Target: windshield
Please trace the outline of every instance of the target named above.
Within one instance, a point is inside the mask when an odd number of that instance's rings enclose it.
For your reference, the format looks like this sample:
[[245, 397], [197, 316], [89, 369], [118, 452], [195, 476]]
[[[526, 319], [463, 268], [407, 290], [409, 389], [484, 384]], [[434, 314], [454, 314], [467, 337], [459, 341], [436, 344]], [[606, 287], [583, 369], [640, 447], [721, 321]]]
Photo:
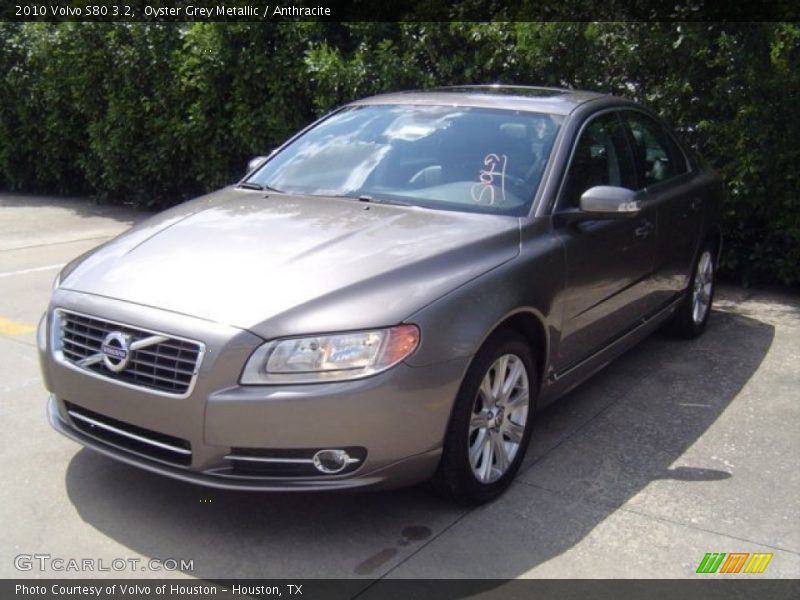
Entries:
[[288, 193], [329, 196], [344, 196], [368, 200], [404, 203], [438, 209], [523, 216], [528, 213], [562, 118], [555, 115], [517, 111], [445, 106], [369, 105], [350, 107], [331, 116], [290, 143], [248, 178], [247, 182]]

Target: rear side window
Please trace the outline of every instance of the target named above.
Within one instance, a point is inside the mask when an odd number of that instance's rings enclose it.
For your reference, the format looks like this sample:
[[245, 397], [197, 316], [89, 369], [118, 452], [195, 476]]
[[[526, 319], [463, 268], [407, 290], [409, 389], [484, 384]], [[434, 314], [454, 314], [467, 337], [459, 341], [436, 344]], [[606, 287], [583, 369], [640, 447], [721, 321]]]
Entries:
[[640, 187], [647, 187], [660, 183], [687, 171], [686, 159], [677, 145], [657, 121], [639, 112], [625, 111], [622, 115], [630, 133], [630, 138], [634, 163]]

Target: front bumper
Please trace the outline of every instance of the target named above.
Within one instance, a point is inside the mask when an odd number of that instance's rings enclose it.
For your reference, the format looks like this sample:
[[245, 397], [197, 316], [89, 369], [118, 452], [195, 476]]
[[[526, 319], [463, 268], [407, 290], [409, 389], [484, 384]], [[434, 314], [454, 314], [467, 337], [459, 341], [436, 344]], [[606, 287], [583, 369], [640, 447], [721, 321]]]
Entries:
[[[242, 386], [237, 383], [245, 359], [264, 341], [249, 332], [140, 306], [72, 293], [60, 295], [58, 307], [86, 312], [104, 318], [201, 340], [208, 348], [191, 393], [184, 398], [167, 397], [92, 376], [60, 363], [48, 349], [49, 330], [40, 334], [40, 356], [47, 386], [52, 392], [48, 406], [49, 421], [56, 430], [86, 446], [134, 466], [177, 479], [220, 488], [254, 490], [327, 490], [411, 485], [429, 478], [436, 469], [454, 398], [467, 364], [466, 358], [424, 367], [411, 367], [403, 363], [379, 375], [356, 381], [302, 385]], [[290, 452], [303, 448], [365, 448], [367, 457], [348, 473], [280, 476], [238, 472], [229, 457], [234, 450]], [[186, 464], [175, 465], [93, 434], [91, 429], [81, 428], [67, 406], [102, 415], [111, 421], [183, 441], [192, 450]]]
[[375, 470], [367, 474], [357, 474], [344, 478], [315, 478], [311, 479], [247, 478], [236, 478], [221, 476], [212, 470], [206, 472], [180, 468], [156, 462], [100, 441], [79, 431], [63, 418], [60, 412], [57, 398], [51, 394], [48, 403], [48, 418], [51, 425], [56, 431], [85, 446], [124, 463], [161, 475], [186, 482], [221, 489], [271, 492], [302, 491], [308, 492], [317, 491], [352, 490], [369, 487], [377, 489], [401, 487], [423, 481], [432, 475], [438, 465], [441, 449], [430, 451], [401, 460], [384, 468]]

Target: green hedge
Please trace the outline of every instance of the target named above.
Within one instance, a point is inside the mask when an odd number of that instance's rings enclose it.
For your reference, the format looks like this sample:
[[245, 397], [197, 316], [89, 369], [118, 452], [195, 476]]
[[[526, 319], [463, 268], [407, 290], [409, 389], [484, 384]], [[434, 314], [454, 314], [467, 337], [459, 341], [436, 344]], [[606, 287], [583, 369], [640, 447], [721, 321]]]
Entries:
[[341, 102], [381, 91], [464, 83], [504, 82], [578, 87], [628, 96], [652, 106], [683, 132], [689, 142], [723, 173], [730, 193], [725, 212], [726, 246], [723, 266], [727, 273], [747, 282], [800, 283], [800, 142], [800, 121], [795, 104], [800, 95], [800, 25], [783, 23], [304, 23], [275, 24], [218, 24], [0, 23], [0, 185], [6, 189], [67, 194], [91, 194], [103, 201], [164, 207], [238, 178], [247, 159], [277, 144], [300, 127]]

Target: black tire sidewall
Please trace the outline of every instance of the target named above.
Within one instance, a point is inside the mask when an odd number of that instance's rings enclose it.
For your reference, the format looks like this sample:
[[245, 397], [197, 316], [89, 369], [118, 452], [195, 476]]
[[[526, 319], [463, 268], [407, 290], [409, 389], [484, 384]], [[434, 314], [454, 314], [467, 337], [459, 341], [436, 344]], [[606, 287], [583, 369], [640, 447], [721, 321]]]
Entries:
[[[709, 320], [712, 310], [714, 297], [716, 289], [716, 276], [717, 262], [712, 243], [706, 243], [701, 246], [693, 263], [691, 275], [684, 299], [674, 316], [668, 324], [667, 330], [677, 336], [690, 339], [700, 336], [704, 331]], [[708, 310], [700, 323], [695, 322], [693, 316], [693, 301], [694, 287], [700, 261], [706, 250], [711, 254], [713, 271], [712, 278], [712, 285]]]
[[[688, 321], [687, 328], [691, 337], [696, 337], [703, 333], [705, 329], [711, 314], [714, 296], [716, 288], [716, 262], [714, 258], [714, 251], [710, 244], [705, 244], [698, 254], [693, 266], [693, 270], [687, 300], [687, 313], [686, 317]], [[705, 252], [709, 253], [711, 257], [712, 267], [712, 283], [708, 308], [702, 320], [698, 323], [694, 321], [693, 314], [693, 298], [695, 281], [697, 277], [700, 262]]]

